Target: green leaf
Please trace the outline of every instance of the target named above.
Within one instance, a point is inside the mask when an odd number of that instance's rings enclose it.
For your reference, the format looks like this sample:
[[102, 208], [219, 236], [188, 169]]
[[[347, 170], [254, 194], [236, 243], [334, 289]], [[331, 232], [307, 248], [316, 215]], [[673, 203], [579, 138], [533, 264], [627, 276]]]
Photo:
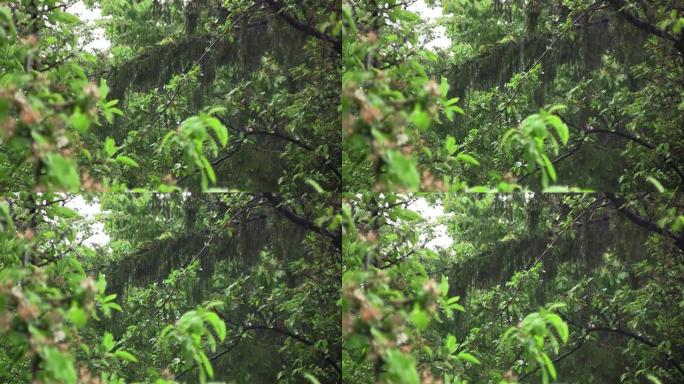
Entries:
[[72, 14], [58, 10], [54, 10], [50, 15], [50, 18], [54, 20], [55, 21], [66, 24], [76, 24], [80, 22], [80, 19], [76, 16]]
[[316, 377], [309, 373], [304, 373], [303, 375], [310, 383], [315, 384], [320, 384], [320, 382]]
[[47, 156], [46, 162], [48, 170], [47, 174], [51, 181], [59, 187], [62, 187], [70, 191], [75, 192], [80, 189], [80, 178], [78, 174], [76, 165], [74, 161], [63, 157], [57, 153], [52, 153]]
[[216, 177], [215, 173], [211, 164], [205, 156], [201, 156], [201, 161], [203, 165], [203, 168], [206, 174], [210, 181], [214, 184], [216, 183]]
[[429, 114], [423, 111], [418, 107], [416, 107], [411, 116], [411, 120], [419, 130], [426, 130], [430, 125], [430, 119]]
[[497, 190], [487, 186], [475, 186], [468, 188], [468, 192], [475, 193], [492, 193], [497, 191]]
[[566, 186], [558, 185], [553, 185], [555, 186], [550, 186], [546, 187], [543, 189], [543, 193], [566, 193], [570, 191], [570, 188]]
[[457, 359], [462, 360], [469, 362], [473, 364], [480, 364], [480, 361], [473, 355], [469, 353], [465, 352], [460, 352], [456, 357]]
[[69, 219], [79, 217], [79, 213], [76, 211], [67, 207], [57, 205], [54, 205], [49, 209], [49, 213], [54, 216], [57, 216]]
[[386, 159], [389, 169], [389, 173], [397, 179], [400, 183], [413, 190], [419, 189], [420, 185], [420, 176], [419, 176], [415, 159], [405, 156], [397, 151], [391, 150], [387, 152], [387, 159]]
[[411, 355], [405, 354], [398, 350], [394, 349], [387, 350], [386, 363], [386, 373], [389, 378], [388, 382], [406, 384], [419, 384], [420, 382], [414, 359]]
[[45, 347], [42, 352], [42, 356], [45, 364], [45, 370], [48, 374], [51, 377], [60, 383], [67, 384], [76, 384], [77, 380], [77, 376], [72, 357], [69, 354], [60, 352], [56, 347]]
[[423, 345], [423, 349], [424, 353], [426, 353], [429, 357], [431, 360], [433, 357], [433, 349], [426, 345]]
[[114, 352], [114, 355], [118, 357], [126, 360], [132, 362], [138, 362], [138, 359], [133, 355], [127, 351], [121, 349]]
[[455, 158], [460, 161], [463, 161], [472, 165], [479, 166], [480, 164], [478, 160], [477, 160], [472, 156], [468, 154], [464, 153], [459, 153]]
[[448, 353], [449, 354], [450, 354], [456, 351], [457, 347], [457, 340], [455, 336], [451, 334], [448, 334], [446, 339], [444, 343], [444, 346]]
[[134, 160], [130, 157], [125, 155], [120, 155], [115, 158], [115, 161], [119, 163], [130, 167], [139, 168], [139, 164]]
[[87, 313], [81, 308], [75, 305], [74, 305], [68, 310], [67, 316], [72, 323], [77, 327], [81, 327], [85, 325], [87, 321]]
[[116, 152], [117, 148], [115, 141], [110, 137], [106, 137], [104, 145], [103, 150], [106, 157], [110, 157]]
[[319, 183], [312, 179], [306, 179], [306, 181], [305, 182], [313, 188], [316, 192], [320, 194], [325, 192], [323, 188], [321, 187]]
[[84, 114], [80, 112], [77, 108], [72, 115], [70, 120], [72, 125], [78, 132], [82, 134], [88, 131], [90, 123], [88, 117]]
[[111, 294], [109, 295], [104, 298], [104, 302], [109, 302], [115, 299], [116, 299], [117, 295], [118, 294]]
[[548, 122], [553, 126], [561, 141], [563, 145], [567, 145], [569, 138], [569, 130], [567, 126], [558, 116], [554, 115], [550, 115], [548, 118]]
[[5, 221], [0, 220], [0, 230], [9, 229], [11, 232], [14, 228], [13, 220], [10, 211], [9, 205], [4, 201], [0, 201], [0, 211], [1, 217]]
[[213, 130], [217, 137], [221, 146], [225, 147], [227, 144], [229, 136], [228, 135], [228, 130], [218, 119], [211, 117], [205, 119], [205, 123]]
[[557, 374], [556, 370], [552, 361], [546, 353], [542, 352], [541, 353], [542, 359], [543, 359], [547, 370], [552, 378], [556, 381], [557, 375]]
[[4, 20], [4, 23], [2, 23], [3, 27], [7, 27], [12, 35], [16, 32], [16, 30], [13, 22], [13, 18], [11, 12], [7, 7], [1, 6], [0, 7], [0, 18]]
[[105, 351], [109, 352], [110, 351], [114, 348], [115, 344], [113, 336], [110, 332], [105, 332], [102, 340], [102, 344], [105, 349]]
[[447, 101], [445, 105], [450, 106], [457, 103], [459, 100], [459, 98], [457, 97], [450, 99]]
[[646, 178], [656, 189], [659, 193], [662, 193], [666, 191], [662, 184], [656, 179], [655, 178], [651, 176], [647, 176]]
[[106, 100], [106, 98], [109, 92], [109, 88], [107, 84], [106, 79], [102, 78], [101, 78], [99, 87], [99, 91], [101, 100]]
[[560, 316], [552, 313], [548, 313], [550, 314], [546, 314], [546, 320], [553, 325], [556, 330], [564, 343], [567, 343], [569, 336], [569, 329], [566, 323], [562, 320]]
[[655, 376], [651, 374], [647, 374], [646, 377], [651, 383], [656, 384], [662, 384], [662, 381], [658, 378]]
[[204, 315], [205, 320], [210, 324], [221, 341], [225, 340], [226, 331], [226, 327], [224, 322], [217, 314], [213, 312], [207, 311]]
[[451, 155], [456, 152], [457, 149], [456, 140], [453, 136], [449, 135], [446, 139], [444, 144], [444, 148], [447, 154]]
[[551, 180], [555, 182], [557, 180], [557, 176], [553, 165], [550, 160], [546, 154], [542, 154], [542, 159], [544, 163], [546, 170]]
[[225, 112], [227, 109], [224, 107], [217, 106], [213, 107], [206, 113], [211, 116], [216, 114]]
[[198, 353], [200, 357], [200, 359], [204, 368], [204, 370], [209, 378], [213, 378], [214, 374], [213, 368], [210, 361], [209, 360], [206, 355], [203, 351], [199, 351]]
[[412, 210], [401, 208], [396, 208], [393, 212], [397, 219], [399, 219], [410, 222], [412, 221], [416, 221], [422, 218], [422, 216], [418, 213]]
[[424, 311], [422, 310], [416, 305], [410, 315], [411, 322], [415, 325], [418, 330], [424, 330], [428, 325], [430, 321], [429, 315]]

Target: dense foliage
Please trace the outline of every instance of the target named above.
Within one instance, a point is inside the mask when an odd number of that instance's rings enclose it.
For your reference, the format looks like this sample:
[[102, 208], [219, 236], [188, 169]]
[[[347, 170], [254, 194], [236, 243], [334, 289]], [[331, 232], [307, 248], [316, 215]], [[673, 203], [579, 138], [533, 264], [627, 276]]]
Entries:
[[640, 191], [678, 187], [682, 181], [682, 87], [684, 44], [684, 9], [675, 1], [551, 1], [447, 0], [427, 2], [440, 7], [442, 15], [438, 20], [451, 44], [442, 48], [425, 48], [426, 38], [436, 29], [409, 9], [414, 2], [387, 0], [366, 2], [349, 1], [342, 5], [345, 21], [343, 94], [344, 176], [347, 190], [458, 190], [470, 187], [474, 191], [492, 189], [507, 192], [522, 187], [560, 191], [560, 185], [609, 191]]
[[[0, 298], [1, 332], [0, 377], [3, 382], [23, 382], [98, 383], [200, 381], [215, 378], [231, 382], [301, 382], [305, 377], [336, 383], [340, 377], [338, 297], [340, 265], [339, 242], [333, 230], [319, 229], [318, 233], [302, 225], [306, 219], [293, 204], [274, 194], [219, 194], [193, 195], [113, 194], [85, 196], [94, 203], [98, 203], [103, 212], [93, 219], [63, 205], [74, 197], [48, 194], [37, 196], [23, 193], [9, 198], [3, 206], [5, 216], [0, 265]], [[108, 239], [105, 243], [86, 243], [95, 227], [92, 221], [101, 222]], [[306, 212], [322, 216], [323, 212]]]
[[[340, 6], [334, 2], [265, 0], [241, 1], [20, 0], [0, 3], [0, 190], [5, 193], [0, 200], [0, 381], [9, 383], [240, 382], [341, 382], [339, 300], [341, 236], [339, 212], [340, 171], [339, 95], [341, 31]], [[103, 17], [86, 22], [75, 15], [85, 7]], [[81, 214], [78, 207], [100, 211], [96, 218]], [[197, 192], [217, 189], [233, 193], [203, 194]], [[91, 243], [91, 237], [106, 236], [105, 242]], [[97, 44], [98, 27], [104, 35]]]
[[2, 71], [0, 81], [0, 121], [2, 125], [2, 155], [0, 159], [0, 182], [3, 190], [56, 189], [74, 191], [144, 187], [164, 191], [179, 189], [208, 189], [211, 185], [262, 191], [301, 191], [313, 183], [332, 190], [339, 185], [339, 114], [333, 106], [339, 103], [339, 8], [335, 3], [291, 4], [278, 1], [208, 1], [172, 2], [86, 1], [103, 13], [100, 23], [111, 46], [99, 51], [83, 49], [88, 29], [69, 10], [73, 1], [34, 0], [13, 2], [0, 9], [0, 40]]
[[[684, 381], [684, 262], [684, 200], [680, 191], [684, 177], [684, 6], [677, 0], [343, 0], [9, 0], [0, 5], [0, 383], [173, 383], [177, 382], [450, 384], [455, 383], [579, 382], [675, 383]], [[437, 19], [422, 17], [432, 7]]]
[[[679, 382], [684, 378], [681, 329], [683, 308], [681, 234], [678, 240], [644, 225], [614, 202], [615, 196], [609, 193], [580, 195], [531, 194], [499, 195], [366, 195], [350, 198], [343, 208], [349, 219], [344, 238], [343, 323], [345, 383], [381, 382], [386, 383], [544, 382], [548, 381], [594, 383], [618, 382], [639, 383]], [[433, 208], [439, 215], [427, 214]], [[657, 201], [658, 195], [647, 199]]]
[[[682, 185], [682, 124], [684, 60], [684, 9], [679, 1], [487, 0], [349, 1], [343, 3], [343, 79], [342, 99], [344, 218], [343, 328], [345, 380], [352, 382], [413, 383], [561, 381], [576, 382], [682, 382], [682, 329], [681, 253], [684, 248]], [[434, 206], [449, 213], [441, 219], [454, 243], [442, 250], [429, 245], [439, 226], [426, 218]], [[396, 195], [407, 191], [518, 192], [510, 195]], [[583, 195], [540, 195], [526, 191], [561, 192], [589, 190], [602, 193]], [[439, 15], [434, 22], [421, 18], [427, 7], [434, 7]], [[432, 43], [442, 29], [446, 45], [436, 47]], [[428, 202], [428, 208], [413, 209], [414, 202]]]

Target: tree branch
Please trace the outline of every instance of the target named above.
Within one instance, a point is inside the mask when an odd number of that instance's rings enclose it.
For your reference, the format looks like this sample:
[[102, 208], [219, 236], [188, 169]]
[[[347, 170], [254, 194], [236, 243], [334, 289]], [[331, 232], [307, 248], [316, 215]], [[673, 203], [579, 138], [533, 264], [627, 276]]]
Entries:
[[672, 41], [679, 52], [684, 56], [684, 37], [678, 39], [649, 22], [642, 19], [627, 10], [627, 3], [623, 0], [607, 0], [612, 6], [623, 18], [636, 27], [647, 33]]
[[[657, 347], [659, 343], [650, 340], [645, 337], [631, 331], [625, 329], [604, 327], [600, 326], [594, 327], [588, 327], [584, 329], [588, 332], [603, 332], [616, 333], [626, 337], [631, 338], [641, 343], [651, 347]], [[670, 353], [664, 352], [667, 357], [667, 361], [671, 363], [683, 376], [684, 374], [684, 369], [674, 358]]]
[[295, 224], [309, 230], [322, 235], [331, 239], [337, 249], [341, 251], [341, 231], [332, 232], [315, 224], [314, 222], [307, 218], [299, 215], [287, 208], [283, 203], [283, 199], [279, 196], [272, 193], [263, 193], [264, 197], [271, 202], [275, 209], [282, 214], [289, 220]]
[[612, 193], [605, 193], [606, 198], [611, 201], [615, 208], [632, 222], [641, 227], [649, 231], [674, 240], [676, 246], [682, 251], [684, 251], [684, 236], [676, 236], [665, 228], [662, 228], [655, 223], [641, 216], [625, 206], [627, 201], [623, 198], [619, 197]]
[[[578, 344], [568, 351], [552, 360], [554, 364], [566, 358], [578, 350], [584, 345], [585, 340], [583, 337], [578, 343]], [[528, 372], [521, 376], [518, 380], [518, 382], [522, 382], [523, 380], [541, 369], [541, 366], [537, 366], [534, 370]]]
[[296, 29], [314, 37], [332, 44], [335, 48], [336, 53], [340, 54], [342, 45], [341, 40], [336, 39], [329, 35], [321, 32], [314, 27], [301, 21], [285, 11], [283, 4], [281, 2], [274, 0], [266, 0], [266, 2], [273, 11], [286, 22]]

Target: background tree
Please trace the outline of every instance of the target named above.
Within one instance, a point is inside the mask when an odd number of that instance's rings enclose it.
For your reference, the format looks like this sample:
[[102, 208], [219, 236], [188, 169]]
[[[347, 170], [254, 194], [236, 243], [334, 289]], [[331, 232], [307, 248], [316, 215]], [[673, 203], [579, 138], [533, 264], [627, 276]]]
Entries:
[[[668, 233], [643, 226], [656, 211], [629, 210], [613, 200], [622, 199], [609, 193], [576, 195], [540, 194], [441, 194], [380, 196], [372, 193], [349, 200], [347, 208], [356, 225], [345, 227], [346, 262], [343, 283], [343, 321], [345, 378], [350, 382], [416, 383], [421, 382], [547, 382], [557, 379], [564, 382], [678, 382], [682, 377], [681, 301], [684, 294], [678, 281], [682, 267], [681, 250], [676, 237], [682, 229]], [[642, 197], [649, 205], [666, 197], [651, 193]], [[436, 218], [426, 213], [432, 209], [443, 213]], [[633, 215], [638, 215], [643, 222], [636, 222]]]

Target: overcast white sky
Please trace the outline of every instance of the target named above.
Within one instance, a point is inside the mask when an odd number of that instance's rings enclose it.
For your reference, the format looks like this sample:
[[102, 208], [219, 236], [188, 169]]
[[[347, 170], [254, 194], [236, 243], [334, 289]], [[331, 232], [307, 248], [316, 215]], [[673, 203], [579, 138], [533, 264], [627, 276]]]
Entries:
[[[430, 240], [426, 245], [426, 247], [433, 250], [437, 250], [440, 248], [448, 248], [453, 243], [453, 239], [449, 235], [445, 224], [438, 223], [438, 219], [446, 215], [441, 204], [434, 204], [428, 203], [424, 198], [420, 198], [408, 206], [408, 209], [420, 213], [430, 226], [431, 223], [434, 233], [434, 239]], [[421, 235], [421, 241], [428, 237], [425, 235]]]
[[109, 237], [104, 230], [104, 224], [100, 221], [96, 220], [95, 217], [97, 214], [102, 213], [100, 205], [98, 200], [88, 203], [82, 196], [78, 195], [68, 201], [65, 205], [67, 207], [75, 210], [83, 217], [92, 221], [90, 226], [92, 233], [92, 235], [84, 240], [83, 244], [89, 246], [100, 245], [104, 245], [109, 241]]
[[[425, 198], [418, 198], [413, 203], [409, 204], [407, 208], [419, 213], [426, 221], [425, 225], [432, 228], [434, 238], [427, 243], [426, 247], [433, 250], [445, 249], [449, 247], [453, 244], [453, 239], [448, 233], [446, 225], [439, 222], [440, 218], [448, 217], [451, 214], [445, 214], [443, 206], [439, 203], [429, 203]], [[92, 233], [83, 243], [88, 246], [103, 245], [107, 244], [110, 239], [104, 230], [104, 225], [102, 221], [96, 219], [96, 215], [107, 212], [102, 211], [98, 199], [88, 202], [81, 196], [77, 194], [64, 205], [75, 210], [84, 218], [91, 221], [90, 228]], [[427, 238], [427, 234], [422, 234], [419, 240], [423, 241]]]
[[[428, 23], [434, 23], [442, 14], [442, 10], [440, 6], [430, 7], [427, 6], [424, 0], [418, 0], [407, 8], [407, 9], [418, 14]], [[432, 28], [434, 33], [434, 38], [426, 43], [426, 48], [433, 50], [447, 48], [451, 45], [451, 40], [446, 35], [446, 29], [442, 26], [436, 26]]]
[[[72, 6], [68, 8], [68, 12], [78, 16], [81, 20], [89, 26], [95, 27], [93, 33], [94, 40], [84, 46], [85, 50], [92, 52], [96, 50], [105, 50], [110, 46], [110, 42], [106, 39], [103, 28], [95, 26], [95, 22], [101, 18], [100, 8], [95, 8], [91, 10], [87, 9], [82, 1], [79, 1]], [[83, 44], [82, 40], [78, 43]]]
[[[110, 42], [106, 39], [103, 28], [99, 27], [95, 27], [95, 22], [102, 17], [99, 8], [87, 9], [83, 1], [79, 1], [68, 9], [68, 12], [75, 14], [85, 23], [94, 28], [93, 33], [94, 40], [83, 47], [90, 52], [98, 50], [105, 50], [110, 46]], [[407, 8], [411, 11], [418, 13], [427, 23], [434, 23], [442, 14], [441, 6], [428, 7], [424, 0], [417, 0]], [[434, 33], [434, 38], [426, 42], [426, 48], [435, 50], [449, 47], [451, 43], [450, 39], [446, 36], [446, 29], [442, 26], [434, 26], [432, 29]]]

